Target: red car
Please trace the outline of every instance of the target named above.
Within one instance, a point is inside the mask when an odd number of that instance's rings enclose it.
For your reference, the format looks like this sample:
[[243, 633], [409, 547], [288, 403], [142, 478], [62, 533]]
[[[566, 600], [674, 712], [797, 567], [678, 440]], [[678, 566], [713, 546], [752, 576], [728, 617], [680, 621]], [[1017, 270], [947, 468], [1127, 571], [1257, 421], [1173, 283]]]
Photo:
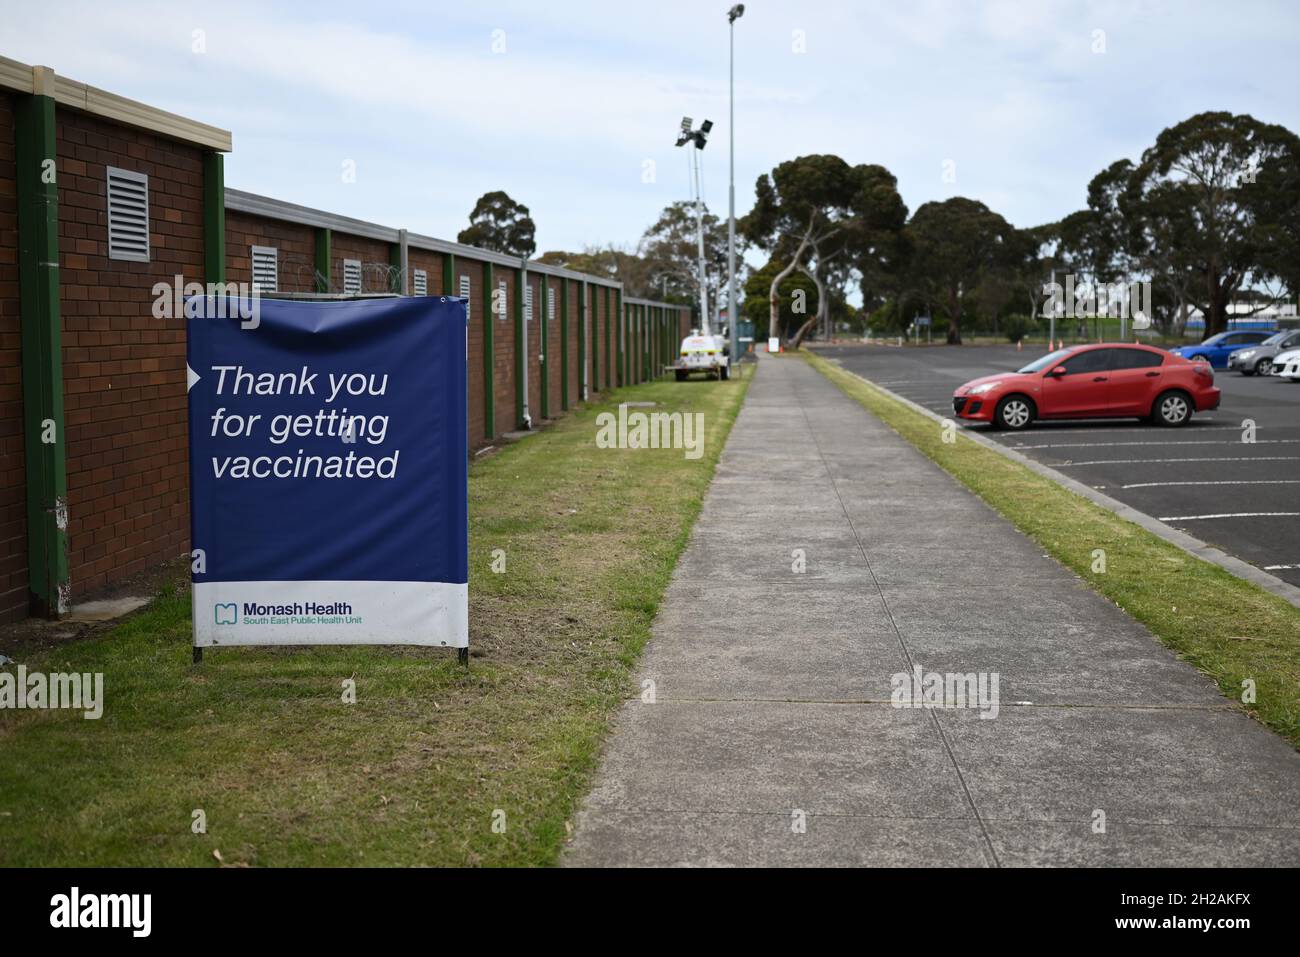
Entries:
[[1071, 347], [1052, 352], [1013, 373], [1002, 373], [972, 380], [954, 391], [953, 405], [957, 418], [988, 422], [996, 428], [1019, 430], [1040, 419], [1140, 417], [1169, 427], [1187, 424], [1193, 413], [1218, 408], [1221, 399], [1210, 365], [1202, 360], [1192, 361], [1152, 347], [1117, 343]]

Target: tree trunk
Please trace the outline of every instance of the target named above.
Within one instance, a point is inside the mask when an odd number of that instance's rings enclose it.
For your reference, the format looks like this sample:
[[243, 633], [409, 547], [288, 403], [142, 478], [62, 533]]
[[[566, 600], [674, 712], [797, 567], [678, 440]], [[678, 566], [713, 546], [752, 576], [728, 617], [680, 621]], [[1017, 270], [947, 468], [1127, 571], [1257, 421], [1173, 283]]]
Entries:
[[772, 281], [769, 294], [770, 311], [769, 322], [769, 339], [779, 337], [779, 285], [798, 267], [800, 259], [810, 240], [814, 223], [810, 223], [808, 229], [805, 233], [790, 263]]
[[[950, 296], [949, 313], [949, 320], [946, 341], [948, 345], [962, 345], [960, 326], [960, 300], [955, 294]], [[933, 325], [933, 314], [930, 321]]]
[[[824, 324], [829, 314], [829, 304], [826, 297], [824, 284], [815, 271], [811, 271], [805, 266], [800, 264], [799, 269], [813, 281], [817, 289], [818, 297], [818, 304], [812, 322], [819, 321]], [[800, 341], [808, 328], [808, 323], [799, 332]], [[826, 338], [829, 340], [829, 333]], [[796, 344], [794, 348], [799, 348]]]
[[1217, 275], [1207, 275], [1206, 285], [1207, 289], [1207, 303], [1208, 311], [1205, 317], [1205, 325], [1203, 340], [1226, 330], [1227, 326], [1226, 306], [1231, 294], [1231, 286], [1221, 283]]
[[790, 342], [790, 350], [797, 351], [800, 347], [803, 339], [812, 325], [818, 321], [818, 316], [815, 315], [806, 321], [798, 330], [792, 338]]

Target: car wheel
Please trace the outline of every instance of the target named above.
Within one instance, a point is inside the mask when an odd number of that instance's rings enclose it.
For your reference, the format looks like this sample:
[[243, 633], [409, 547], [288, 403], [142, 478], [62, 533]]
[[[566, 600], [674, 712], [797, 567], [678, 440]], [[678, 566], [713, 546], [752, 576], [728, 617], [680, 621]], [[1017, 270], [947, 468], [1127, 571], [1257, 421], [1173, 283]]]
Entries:
[[1185, 425], [1191, 418], [1193, 408], [1191, 400], [1185, 393], [1177, 391], [1171, 391], [1162, 394], [1157, 398], [1153, 410], [1153, 418], [1158, 424], [1168, 427], [1177, 427]]
[[1190, 357], [1190, 361], [1203, 361], [1212, 365], [1211, 359], [1207, 356], [1202, 354], [1198, 354]]
[[686, 381], [688, 377], [688, 372], [684, 370], [675, 370], [676, 381], [680, 382], [682, 381]]
[[1271, 359], [1261, 359], [1254, 365], [1254, 373], [1261, 376], [1265, 376], [1269, 375], [1272, 363]]
[[729, 366], [724, 366], [720, 369], [719, 376], [720, 374], [720, 379], [724, 381], [729, 380]]
[[1034, 420], [1035, 410], [1033, 402], [1025, 396], [1013, 395], [1004, 398], [999, 402], [995, 410], [994, 421], [995, 426], [1014, 431], [1024, 429]]

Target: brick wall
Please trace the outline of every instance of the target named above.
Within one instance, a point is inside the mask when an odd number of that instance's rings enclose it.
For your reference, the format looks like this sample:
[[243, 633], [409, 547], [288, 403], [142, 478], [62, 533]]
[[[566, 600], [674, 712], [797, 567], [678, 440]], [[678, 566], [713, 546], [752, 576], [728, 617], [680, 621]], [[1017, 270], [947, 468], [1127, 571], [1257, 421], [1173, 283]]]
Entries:
[[390, 262], [390, 250], [387, 242], [334, 231], [331, 238], [331, 292], [344, 292], [344, 259], [360, 260], [362, 271], [362, 292], [389, 292]]
[[14, 116], [12, 95], [0, 92], [0, 620], [6, 621], [26, 615], [28, 607], [28, 594], [24, 448], [20, 342], [21, 336], [19, 291]]
[[[69, 560], [73, 600], [187, 552], [189, 545], [184, 320], [154, 318], [154, 284], [203, 280], [203, 169], [201, 149], [60, 106], [56, 111], [64, 400], [68, 476]], [[22, 617], [28, 606], [26, 514], [17, 239], [13, 94], [0, 92], [0, 621]], [[460, 276], [469, 277], [471, 298], [468, 338], [468, 418], [472, 450], [516, 429], [515, 310], [517, 268], [493, 265], [492, 288], [485, 288], [483, 262], [458, 252], [450, 290], [443, 287], [443, 254], [410, 246], [408, 263], [427, 272], [429, 294], [460, 294]], [[584, 319], [581, 282], [529, 272], [535, 310], [528, 327], [529, 407], [536, 421], [542, 417], [542, 354], [546, 356], [548, 411], [553, 418], [563, 412], [561, 288], [569, 288], [569, 404], [578, 404], [582, 380], [577, 328]], [[276, 247], [279, 292], [315, 292], [315, 227], [226, 209], [226, 279], [244, 283], [252, 280], [251, 246]], [[149, 176], [150, 260], [141, 264], [107, 258], [106, 168], [109, 164]], [[618, 361], [614, 349], [614, 295], [604, 286], [589, 283], [590, 309], [586, 314], [587, 378], [592, 390], [610, 388]], [[363, 292], [388, 292], [391, 270], [390, 243], [335, 231], [331, 237], [331, 291], [343, 291], [343, 259], [361, 260]], [[493, 324], [493, 439], [485, 420], [484, 327]], [[556, 311], [542, 343], [543, 281], [549, 287]], [[491, 293], [501, 279], [505, 282], [505, 315], [488, 315]]]
[[277, 290], [283, 292], [315, 292], [315, 231], [311, 227], [235, 211], [227, 210], [225, 215], [226, 237], [226, 277], [229, 282], [252, 283], [251, 247], [255, 245], [277, 248]]
[[[182, 319], [160, 320], [152, 316], [153, 285], [179, 274], [187, 280], [203, 280], [201, 152], [195, 148], [61, 108], [56, 115], [62, 326], [67, 449], [70, 574], [73, 598], [182, 553], [188, 548], [188, 505], [185, 332]], [[124, 262], [107, 257], [106, 168], [108, 164], [149, 175], [150, 262]]]

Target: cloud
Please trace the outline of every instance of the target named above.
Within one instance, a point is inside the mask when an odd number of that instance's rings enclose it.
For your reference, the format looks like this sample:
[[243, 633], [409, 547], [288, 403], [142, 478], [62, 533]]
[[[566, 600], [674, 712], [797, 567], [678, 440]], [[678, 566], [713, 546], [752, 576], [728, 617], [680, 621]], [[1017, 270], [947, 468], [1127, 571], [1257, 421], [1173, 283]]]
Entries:
[[[662, 207], [689, 194], [685, 157], [671, 142], [681, 115], [715, 120], [714, 138], [704, 155], [706, 197], [717, 212], [726, 207], [727, 75], [725, 12], [682, 0], [630, 6], [572, 0], [546, 5], [512, 2], [434, 8], [422, 3], [327, 3], [290, 7], [251, 3], [91, 3], [50, 0], [6, 9], [6, 55], [47, 64], [70, 76], [234, 131], [235, 151], [226, 165], [229, 184], [346, 214], [453, 238], [480, 193], [502, 187], [534, 210], [541, 248], [577, 248], [589, 243], [633, 243]], [[1053, 220], [1080, 206], [1090, 177], [1120, 156], [1136, 157], [1165, 126], [1208, 108], [1234, 109], [1298, 129], [1300, 117], [1288, 65], [1300, 29], [1284, 4], [1029, 2], [753, 3], [737, 26], [737, 199], [740, 213], [751, 204], [753, 179], [783, 159], [814, 152], [836, 152], [851, 162], [881, 162], [896, 173], [909, 208], [959, 192], [984, 201], [1021, 226]], [[357, 163], [357, 184], [340, 183], [340, 164], [347, 158]], [[957, 184], [940, 179], [945, 159], [956, 162]], [[196, 29], [204, 31], [206, 53], [191, 52]], [[1094, 30], [1105, 30], [1105, 53], [1094, 53]], [[646, 161], [655, 163], [655, 182], [642, 182]]]

